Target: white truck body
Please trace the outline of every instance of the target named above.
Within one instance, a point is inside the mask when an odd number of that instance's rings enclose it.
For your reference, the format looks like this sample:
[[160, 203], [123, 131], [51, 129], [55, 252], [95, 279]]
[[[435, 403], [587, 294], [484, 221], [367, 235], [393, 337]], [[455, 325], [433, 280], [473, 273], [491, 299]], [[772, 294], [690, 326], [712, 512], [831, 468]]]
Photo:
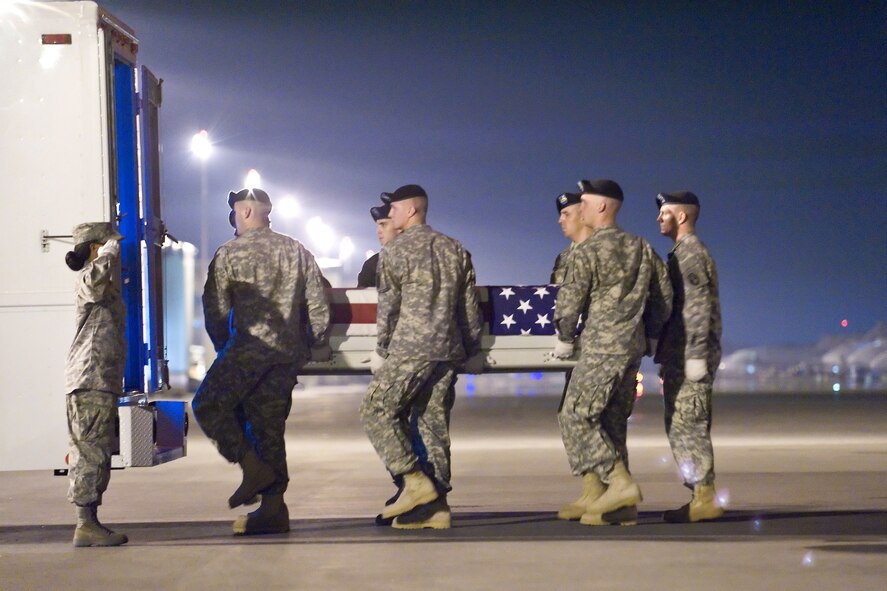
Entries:
[[[74, 225], [88, 221], [117, 222], [126, 239], [121, 243], [124, 300], [127, 306], [127, 367], [124, 387], [131, 400], [145, 404], [147, 395], [162, 388], [163, 361], [161, 248], [165, 232], [159, 216], [159, 155], [157, 131], [160, 85], [147, 69], [136, 67], [138, 42], [133, 31], [93, 2], [0, 2], [0, 167], [3, 233], [7, 253], [0, 260], [0, 376], [0, 470], [64, 469], [68, 440], [63, 376], [66, 354], [74, 335], [73, 273], [64, 263], [65, 253], [73, 247], [70, 235]], [[157, 449], [153, 463], [185, 454], [184, 429], [176, 449]], [[173, 406], [174, 422], [184, 422], [184, 411]], [[132, 465], [131, 457], [117, 456], [115, 465]], [[143, 409], [156, 415], [156, 409], [144, 404]]]

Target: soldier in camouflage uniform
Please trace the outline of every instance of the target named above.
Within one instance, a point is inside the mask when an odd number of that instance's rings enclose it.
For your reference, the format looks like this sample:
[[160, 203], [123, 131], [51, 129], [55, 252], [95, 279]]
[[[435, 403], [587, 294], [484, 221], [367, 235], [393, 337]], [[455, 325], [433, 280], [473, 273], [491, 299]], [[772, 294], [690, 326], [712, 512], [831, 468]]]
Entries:
[[[465, 370], [475, 374], [483, 368], [480, 352], [481, 321], [475, 288], [475, 274], [469, 255], [459, 242], [432, 229], [425, 223], [428, 205], [427, 193], [418, 185], [407, 185], [382, 196], [391, 206], [390, 218], [402, 233], [386, 244], [381, 253], [378, 277], [377, 348], [372, 354], [371, 367], [374, 374], [360, 410], [361, 418], [370, 441], [390, 472], [403, 477], [404, 487], [396, 501], [383, 508], [382, 519], [394, 518], [393, 528], [444, 528], [450, 527], [450, 513], [445, 494], [451, 490], [449, 420], [455, 394], [454, 387], [457, 367], [465, 364]], [[412, 442], [408, 417], [414, 412], [418, 415], [418, 428], [428, 452], [428, 475], [421, 470]]]
[[[591, 233], [591, 229], [583, 223], [580, 213], [581, 193], [564, 192], [556, 198], [556, 206], [558, 210], [558, 222], [564, 234], [570, 241], [569, 246], [557, 256], [550, 278], [550, 283], [558, 285], [563, 283], [567, 270], [570, 255], [577, 245], [583, 242]], [[577, 504], [570, 504], [559, 511], [558, 517], [562, 519], [579, 519], [584, 511], [584, 504], [581, 508], [582, 512], [574, 515], [580, 508]], [[565, 381], [561, 399], [558, 409], [558, 414], [562, 410], [571, 379], [573, 369], [568, 369], [565, 373]]]
[[[370, 208], [371, 215], [376, 225], [376, 234], [382, 247], [400, 232], [394, 228], [392, 221], [389, 216], [390, 210], [390, 203]], [[365, 261], [359, 274], [357, 287], [376, 287], [377, 283], [377, 272], [378, 262], [380, 254], [376, 253]]]
[[720, 341], [721, 329], [718, 276], [713, 258], [694, 230], [700, 209], [698, 197], [691, 192], [681, 191], [672, 193], [660, 193], [656, 199], [659, 210], [658, 221], [661, 233], [674, 241], [675, 245], [668, 257], [667, 267], [674, 290], [674, 306], [659, 343], [656, 359], [661, 365], [660, 374], [663, 380], [666, 430], [673, 453], [685, 485], [693, 491], [692, 500], [681, 508], [665, 512], [664, 519], [670, 522], [693, 522], [721, 517], [723, 510], [715, 501], [713, 452], [710, 434], [712, 414], [712, 385], [721, 357]]
[[126, 358], [125, 310], [118, 281], [113, 278], [119, 275], [119, 241], [123, 237], [107, 222], [77, 224], [72, 233], [76, 248], [66, 254], [66, 264], [78, 273], [75, 291], [76, 307], [76, 333], [67, 357], [65, 369], [65, 384], [70, 442], [69, 465], [70, 484], [67, 497], [77, 508], [77, 524], [73, 540], [74, 546], [118, 546], [129, 541], [125, 535], [111, 531], [98, 521], [97, 510], [109, 482], [118, 399], [122, 394], [123, 377]]
[[590, 235], [591, 231], [583, 222], [579, 213], [581, 198], [581, 194], [565, 192], [556, 198], [556, 206], [558, 210], [558, 222], [565, 236], [571, 241], [568, 247], [557, 256], [550, 278], [550, 283], [560, 285], [564, 280], [570, 252]]
[[[394, 227], [393, 222], [389, 216], [391, 207], [390, 203], [385, 203], [381, 205], [370, 208], [370, 213], [376, 225], [376, 232], [381, 247], [383, 247], [403, 230]], [[358, 276], [358, 287], [377, 287], [377, 272], [380, 253], [376, 253], [366, 260]], [[420, 465], [427, 470], [427, 452], [418, 429], [418, 416], [414, 411], [410, 418], [410, 425], [413, 441], [413, 448], [419, 459]], [[397, 490], [394, 495], [385, 502], [386, 506], [395, 502], [403, 489], [403, 476], [392, 474], [392, 478]], [[376, 518], [376, 525], [392, 525], [393, 518], [384, 519], [380, 513]]]
[[244, 480], [228, 501], [231, 508], [250, 503], [261, 494], [261, 506], [250, 514], [238, 517], [233, 526], [236, 534], [280, 533], [289, 531], [289, 514], [282, 497], [288, 482], [284, 433], [298, 371], [305, 361], [329, 359], [329, 309], [320, 271], [311, 253], [297, 241], [270, 229], [271, 200], [262, 189], [245, 189], [228, 196], [238, 237], [219, 247], [210, 265], [203, 297], [205, 325], [218, 355], [197, 391], [192, 404], [196, 420], [227, 461], [241, 465]]
[[561, 410], [558, 416], [565, 447], [573, 474], [583, 478], [583, 491], [578, 499], [560, 510], [559, 516], [568, 519], [580, 518], [581, 524], [636, 523], [638, 503], [642, 500], [640, 489], [627, 471], [626, 429], [636, 396], [636, 378], [642, 355], [649, 350], [648, 342], [657, 337], [671, 309], [671, 290], [665, 266], [647, 242], [620, 229], [616, 224], [616, 216], [623, 201], [623, 193], [618, 184], [610, 180], [583, 181], [579, 183], [582, 193], [581, 213], [584, 223], [592, 229], [591, 236], [573, 250], [564, 280], [558, 294], [555, 321], [558, 334], [555, 356], [563, 359], [573, 356], [575, 331], [580, 314], [587, 319], [581, 337], [580, 354]]

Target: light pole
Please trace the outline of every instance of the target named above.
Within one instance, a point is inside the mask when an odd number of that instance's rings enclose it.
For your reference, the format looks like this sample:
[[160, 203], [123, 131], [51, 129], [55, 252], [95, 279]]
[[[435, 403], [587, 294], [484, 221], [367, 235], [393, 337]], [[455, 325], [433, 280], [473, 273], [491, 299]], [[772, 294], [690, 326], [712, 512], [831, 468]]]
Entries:
[[[191, 150], [193, 155], [200, 162], [201, 180], [200, 207], [200, 225], [199, 272], [195, 273], [196, 279], [201, 282], [200, 294], [202, 294], [208, 270], [208, 229], [207, 225], [208, 211], [208, 170], [207, 163], [212, 151], [212, 145], [209, 139], [208, 132], [204, 129], [194, 135], [191, 141]], [[213, 359], [214, 350], [204, 326], [204, 330], [196, 342], [204, 344], [204, 371], [209, 367]]]
[[212, 151], [212, 145], [208, 136], [208, 132], [204, 129], [193, 136], [191, 142], [191, 149], [194, 156], [200, 161], [201, 177], [200, 210], [200, 249], [199, 256], [201, 278], [205, 275], [208, 265], [208, 259], [207, 255], [208, 245], [207, 211], [208, 191], [208, 179], [207, 162]]

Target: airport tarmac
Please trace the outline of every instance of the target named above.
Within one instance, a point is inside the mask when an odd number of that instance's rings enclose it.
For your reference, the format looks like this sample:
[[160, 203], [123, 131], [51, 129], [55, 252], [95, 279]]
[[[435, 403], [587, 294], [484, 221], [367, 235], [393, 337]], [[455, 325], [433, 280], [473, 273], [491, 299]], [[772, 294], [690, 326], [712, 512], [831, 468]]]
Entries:
[[729, 511], [717, 522], [681, 525], [663, 523], [660, 512], [687, 502], [690, 493], [680, 485], [663, 431], [661, 401], [654, 393], [640, 398], [629, 427], [630, 466], [644, 493], [638, 526], [597, 528], [557, 521], [554, 511], [579, 493], [579, 481], [570, 475], [556, 422], [557, 396], [458, 396], [453, 415], [453, 528], [446, 531], [400, 531], [373, 525], [373, 518], [394, 488], [359, 425], [360, 385], [297, 388], [287, 434], [291, 483], [286, 496], [293, 530], [285, 535], [234, 538], [229, 527], [240, 510], [228, 511], [225, 500], [239, 482], [239, 469], [225, 463], [193, 423], [187, 457], [162, 466], [114, 471], [100, 514], [104, 522], [129, 535], [130, 543], [121, 548], [73, 549], [73, 510], [64, 500], [68, 479], [45, 472], [0, 472], [0, 591], [58, 589], [160, 589], [499, 590], [624, 589], [883, 590], [887, 574], [887, 394], [843, 395], [720, 395], [715, 398], [714, 438], [718, 490]]

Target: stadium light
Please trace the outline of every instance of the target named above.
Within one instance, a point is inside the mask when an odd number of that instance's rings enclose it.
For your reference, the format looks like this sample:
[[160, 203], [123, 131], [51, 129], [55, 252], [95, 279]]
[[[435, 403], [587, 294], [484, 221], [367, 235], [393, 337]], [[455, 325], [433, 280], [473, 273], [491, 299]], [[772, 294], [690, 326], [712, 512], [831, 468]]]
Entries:
[[353, 254], [355, 250], [354, 244], [352, 240], [349, 236], [345, 236], [340, 240], [339, 247], [339, 259], [343, 261], [349, 260]]
[[261, 176], [256, 169], [250, 169], [247, 174], [244, 183], [246, 189], [252, 189], [260, 187], [261, 183]]
[[320, 217], [316, 216], [311, 218], [307, 221], [306, 228], [308, 234], [310, 238], [320, 252], [326, 253], [334, 246], [335, 238], [332, 228], [323, 222]]
[[293, 196], [288, 195], [281, 198], [275, 205], [275, 209], [279, 214], [285, 218], [290, 219], [298, 218], [301, 213], [301, 207], [298, 201]]
[[198, 159], [205, 162], [210, 157], [213, 148], [208, 136], [208, 131], [204, 129], [192, 136], [191, 145], [191, 150], [193, 155]]

